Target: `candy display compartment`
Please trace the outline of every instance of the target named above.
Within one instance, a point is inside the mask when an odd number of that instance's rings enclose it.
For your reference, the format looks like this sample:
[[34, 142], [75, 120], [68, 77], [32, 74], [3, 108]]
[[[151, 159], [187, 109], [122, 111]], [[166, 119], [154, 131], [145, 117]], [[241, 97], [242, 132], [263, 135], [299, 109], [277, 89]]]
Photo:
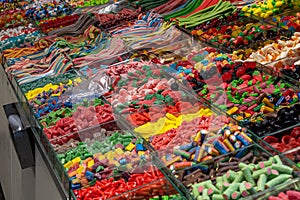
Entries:
[[300, 163], [299, 153], [299, 149], [298, 140], [300, 132], [300, 128], [299, 126], [295, 126], [293, 127], [289, 127], [275, 134], [271, 134], [262, 138], [263, 141], [267, 143], [275, 149], [291, 160], [296, 163]]
[[[173, 114], [183, 112], [187, 109], [193, 108], [193, 105], [197, 105], [197, 100], [194, 96], [187, 92], [189, 88], [176, 80], [172, 75], [168, 74], [163, 70], [158, 68], [150, 62], [146, 63], [140, 62], [133, 62], [124, 65], [127, 67], [134, 66], [127, 73], [121, 74], [117, 81], [113, 90], [115, 92], [107, 99], [112, 105], [116, 113], [123, 115], [125, 118], [129, 119], [129, 124], [134, 127], [138, 126], [151, 121], [155, 121], [163, 116], [167, 113]], [[198, 110], [195, 106], [193, 110]], [[139, 76], [135, 75], [139, 73]]]
[[177, 43], [177, 42], [186, 40], [190, 38], [188, 34], [184, 33], [174, 26], [171, 26], [167, 24], [164, 24], [164, 26], [170, 26], [170, 28], [161, 30], [156, 30], [146, 34], [139, 37], [136, 37], [136, 35], [123, 36], [122, 38], [127, 45], [132, 49], [137, 50], [135, 49], [148, 48], [158, 48], [169, 45], [173, 43]]
[[2, 29], [13, 28], [19, 26], [23, 26], [28, 24], [28, 21], [25, 16], [25, 11], [22, 10], [18, 8], [17, 9], [5, 11], [6, 12], [1, 12], [0, 17], [0, 26]]
[[264, 45], [262, 48], [257, 51], [252, 53], [249, 58], [249, 60], [254, 60], [259, 63], [264, 65], [271, 66], [276, 66], [276, 67], [280, 66], [281, 62], [285, 60], [286, 59], [291, 60], [295, 58], [299, 57], [299, 46], [298, 44], [300, 39], [300, 35], [299, 32], [295, 32], [290, 38], [287, 38], [283, 37], [279, 40], [271, 44]]
[[[109, 5], [114, 3], [114, 1], [112, 0], [110, 0], [106, 3], [101, 5], [89, 6], [84, 6], [76, 8], [72, 14], [76, 14], [91, 13], [96, 13], [101, 9], [107, 7]], [[74, 5], [69, 4], [73, 7], [76, 5]], [[75, 1], [74, 3], [76, 3]]]
[[291, 12], [291, 10], [278, 15], [277, 15], [264, 19], [267, 22], [271, 24], [276, 25], [284, 29], [287, 29], [293, 32], [299, 32], [300, 30], [300, 15], [299, 11], [293, 10]]
[[[248, 93], [243, 96], [240, 96], [239, 92], [243, 93], [247, 91], [242, 91], [263, 83], [264, 81], [269, 80], [270, 84], [275, 81], [272, 77], [265, 72], [254, 62], [234, 62], [229, 60], [226, 65], [222, 64], [221, 61], [226, 59], [217, 57], [211, 64], [208, 62], [209, 67], [204, 67], [198, 71], [199, 80], [202, 84], [202, 87], [198, 88], [195, 88], [199, 96], [204, 99], [211, 104], [219, 107], [225, 111], [233, 106], [239, 102], [247, 103], [239, 100], [245, 97]], [[225, 106], [224, 102], [226, 100], [226, 97], [229, 98]], [[194, 78], [197, 78], [195, 73]], [[201, 63], [205, 61], [201, 61]], [[191, 82], [193, 83], [193, 79]], [[222, 101], [222, 97], [224, 98]]]
[[[227, 52], [236, 52], [237, 55], [241, 56], [241, 59], [245, 59], [250, 56], [251, 52], [255, 51], [260, 48], [265, 44], [271, 43], [277, 40], [279, 35], [290, 35], [289, 31], [286, 31], [275, 26], [260, 22], [254, 19], [246, 17], [240, 17], [236, 16], [237, 19], [227, 22], [220, 22], [221, 24], [215, 28], [214, 24], [219, 22], [205, 23], [196, 29], [192, 33], [201, 40], [221, 49]], [[239, 53], [242, 49], [245, 53]]]
[[[79, 69], [80, 72], [83, 73], [84, 76], [92, 78], [91, 77], [94, 75], [102, 71], [109, 70], [110, 66], [112, 66], [124, 63], [128, 63], [130, 59], [134, 59], [135, 57], [133, 52], [132, 51], [128, 51], [117, 55], [111, 55], [110, 57], [92, 62], [85, 66]], [[138, 61], [140, 59], [139, 57]]]
[[76, 23], [80, 16], [78, 15], [74, 15], [74, 14], [72, 15], [63, 16], [59, 17], [51, 18], [44, 20], [37, 21], [36, 23], [39, 28], [42, 32], [46, 34], [54, 30]]
[[295, 104], [291, 106], [284, 107], [278, 110], [278, 112], [273, 112], [263, 115], [258, 115], [253, 118], [249, 121], [240, 121], [241, 124], [246, 127], [250, 130], [255, 133], [259, 136], [263, 136], [267, 134], [276, 133], [281, 130], [288, 127], [292, 126], [299, 125], [299, 104]]
[[[167, 64], [180, 61], [181, 60], [187, 55], [194, 51], [197, 51], [205, 47], [206, 47], [206, 45], [190, 38], [190, 39], [183, 40], [178, 42], [175, 42], [170, 45], [154, 48], [150, 47], [133, 50], [134, 55], [132, 56], [134, 57], [138, 57], [144, 59], [142, 60], [151, 59], [153, 63], [154, 62], [160, 65], [165, 64]], [[167, 70], [167, 72], [171, 72], [169, 71]]]
[[95, 16], [98, 20], [100, 23], [101, 28], [105, 30], [109, 30], [121, 25], [126, 24], [132, 21], [135, 21], [139, 14], [143, 14], [142, 13], [140, 9], [136, 9], [130, 6], [131, 5], [126, 5], [126, 2], [122, 4], [118, 3], [109, 5], [106, 7], [99, 10], [95, 15]]
[[[89, 188], [98, 192], [93, 193], [93, 197], [111, 199], [132, 199], [147, 198], [158, 195], [167, 194], [176, 194], [177, 192], [155, 165], [152, 160], [152, 155], [144, 144], [143, 140], [137, 138], [129, 132], [125, 130], [120, 130], [118, 121], [113, 121], [94, 127], [90, 127], [80, 131], [74, 136], [78, 138], [69, 143], [69, 142], [62, 144], [61, 141], [62, 138], [57, 138], [51, 141], [56, 151], [60, 153], [57, 156], [67, 172], [71, 182], [71, 186], [75, 196], [79, 199], [90, 196], [85, 192], [87, 184]], [[107, 183], [112, 187], [116, 187], [117, 191], [113, 193], [108, 194], [109, 189]], [[87, 165], [88, 171], [84, 172], [84, 165]], [[123, 189], [118, 187], [120, 184], [124, 186]]]
[[267, 18], [271, 16], [280, 14], [288, 11], [289, 10], [295, 10], [299, 9], [299, 0], [298, 2], [297, 0], [292, 2], [286, 1], [267, 1], [257, 2], [256, 4], [248, 5], [243, 7], [242, 10], [245, 14], [245, 15], [253, 17], [259, 19]]
[[299, 63], [300, 58], [298, 55], [296, 56], [291, 56], [284, 58], [281, 59], [274, 62], [269, 63], [265, 65], [265, 68], [268, 68], [268, 70], [271, 70], [279, 72], [280, 76], [286, 80], [287, 81], [297, 86], [299, 86], [300, 74], [300, 68], [299, 70], [300, 61]]
[[[298, 179], [298, 169], [293, 162], [283, 156], [273, 156], [274, 154], [267, 151], [258, 145], [255, 144], [231, 153], [228, 155], [224, 155], [185, 169], [176, 171], [174, 175], [178, 181], [183, 182], [186, 187], [190, 190], [195, 200], [200, 196], [209, 196], [213, 199], [213, 195], [221, 199], [233, 199], [238, 195], [237, 199], [241, 198], [256, 199], [262, 195], [266, 195], [266, 192], [274, 190], [276, 185], [287, 184], [293, 179]], [[231, 190], [233, 186], [235, 189]]]
[[[179, 200], [183, 199], [174, 188], [170, 183], [165, 177], [160, 177], [148, 183], [144, 183], [142, 186], [138, 186], [132, 189], [129, 189], [122, 193], [109, 197], [105, 197], [106, 199], [111, 200], [125, 200], [130, 199], [134, 200], [145, 199], [168, 198], [173, 196], [175, 200]], [[92, 186], [92, 190], [97, 191], [93, 193], [96, 195], [87, 195], [95, 197], [100, 196], [98, 191], [101, 189], [101, 186], [98, 186], [96, 182], [96, 186]], [[72, 192], [72, 198], [82, 199], [83, 198], [79, 198], [81, 193], [86, 193], [84, 188], [82, 191], [78, 192], [75, 191], [75, 196]], [[142, 180], [143, 176], [139, 174], [133, 174], [137, 177], [141, 177]], [[102, 183], [104, 182], [111, 185], [110, 181], [102, 181]], [[151, 178], [145, 175], [144, 176], [149, 179]], [[117, 183], [122, 183], [122, 181], [117, 182], [116, 180]], [[150, 174], [151, 170], [150, 172], [147, 174]], [[155, 176], [152, 177], [156, 178]], [[153, 174], [152, 172], [151, 175]]]
[[[286, 200], [298, 199], [299, 197], [299, 190], [300, 184], [299, 179], [294, 179], [286, 183], [284, 183], [279, 185], [274, 188], [267, 189], [265, 192], [261, 192], [256, 195], [254, 195], [250, 198], [253, 199], [262, 200], [266, 199], [271, 200], [288, 199]], [[249, 198], [246, 198], [244, 199], [249, 200]]]
[[[57, 122], [47, 126], [45, 122], [42, 122], [45, 124], [44, 131], [49, 140], [64, 137], [62, 142], [66, 142], [73, 138], [74, 135], [72, 133], [76, 132], [80, 132], [85, 129], [89, 127], [98, 126], [103, 123], [111, 121], [116, 119], [112, 112], [112, 108], [109, 104], [102, 102], [90, 102], [90, 104], [82, 104], [84, 105], [77, 104], [71, 112], [67, 115], [61, 116], [64, 118], [56, 117], [51, 117]], [[63, 112], [67, 112], [64, 109]], [[47, 121], [47, 117], [45, 121]]]
[[[265, 114], [278, 110], [284, 106], [290, 106], [298, 102], [299, 100], [297, 96], [299, 89], [295, 86], [283, 80], [279, 77], [279, 78], [269, 75], [265, 73], [262, 73], [262, 82], [254, 80], [250, 80], [248, 85], [244, 87], [240, 86], [242, 88], [235, 90], [229, 87], [227, 91], [227, 96], [230, 100], [231, 104], [227, 104], [227, 109], [233, 106], [237, 106], [240, 109], [227, 110], [228, 114], [232, 115], [233, 114], [237, 114], [236, 111], [249, 111], [249, 113], [261, 111]], [[262, 102], [266, 96], [270, 101], [269, 105], [266, 101]], [[246, 105], [248, 107], [242, 109], [239, 107]], [[265, 107], [261, 108], [262, 106], [266, 106], [270, 108], [269, 109]]]

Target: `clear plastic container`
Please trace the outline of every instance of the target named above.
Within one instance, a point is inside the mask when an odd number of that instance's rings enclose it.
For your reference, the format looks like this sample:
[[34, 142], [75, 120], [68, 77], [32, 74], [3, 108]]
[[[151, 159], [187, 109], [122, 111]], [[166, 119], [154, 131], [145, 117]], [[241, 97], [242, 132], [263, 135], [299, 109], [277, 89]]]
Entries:
[[[204, 162], [199, 164], [194, 165], [188, 168], [182, 170], [176, 171], [173, 178], [178, 182], [182, 182], [191, 193], [194, 199], [198, 199], [195, 195], [195, 188], [203, 186], [204, 185], [200, 185], [208, 181], [212, 184], [216, 186], [216, 181], [221, 178], [216, 178], [218, 177], [226, 176], [227, 177], [231, 174], [237, 174], [231, 178], [235, 179], [238, 174], [234, 173], [240, 171], [239, 164], [242, 162], [246, 164], [253, 163], [258, 164], [260, 160], [259, 156], [263, 156], [263, 161], [267, 160], [278, 153], [275, 151], [271, 152], [267, 151], [262, 147], [254, 143], [254, 145], [232, 152], [227, 155], [223, 155]], [[281, 186], [282, 182], [280, 182], [276, 186], [264, 189], [266, 190], [254, 190], [243, 197], [242, 196], [239, 198], [252, 199], [256, 199], [262, 196], [267, 197], [270, 195], [268, 192], [276, 190], [277, 186]], [[294, 163], [285, 157], [280, 155], [279, 157], [284, 164], [292, 168], [293, 170], [290, 180], [299, 180], [298, 174], [300, 169], [296, 167]], [[224, 191], [220, 193], [223, 198], [222, 194], [228, 193]], [[233, 182], [229, 180], [229, 185]], [[214, 194], [218, 194], [214, 189]], [[238, 189], [233, 191], [240, 191]], [[201, 191], [197, 192], [201, 194]], [[286, 186], [287, 182], [284, 183]], [[212, 195], [211, 193], [208, 194]]]

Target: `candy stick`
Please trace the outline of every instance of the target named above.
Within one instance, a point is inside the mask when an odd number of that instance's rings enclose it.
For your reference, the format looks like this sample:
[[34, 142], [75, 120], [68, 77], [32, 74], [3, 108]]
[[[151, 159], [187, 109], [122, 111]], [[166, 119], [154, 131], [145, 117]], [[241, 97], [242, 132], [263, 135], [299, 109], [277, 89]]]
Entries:
[[283, 165], [277, 164], [273, 164], [272, 167], [272, 169], [274, 169], [281, 173], [289, 174], [291, 175], [293, 173], [293, 169], [291, 167]]
[[265, 185], [267, 180], [267, 176], [265, 174], [261, 174], [259, 177], [259, 178], [257, 182], [257, 191], [261, 191], [265, 190]]
[[246, 188], [245, 183], [247, 182], [243, 181], [239, 186], [239, 190], [241, 194], [243, 197], [247, 197], [249, 194], [249, 193]]
[[233, 182], [233, 181], [237, 175], [237, 173], [231, 170], [229, 170], [226, 174], [227, 179], [231, 182]]
[[224, 200], [223, 196], [220, 194], [213, 194], [212, 196], [212, 200]]
[[243, 172], [239, 171], [238, 173], [237, 171], [237, 174], [233, 182], [234, 183], [238, 183], [242, 182], [243, 179], [244, 181], [244, 176]]
[[223, 192], [227, 190], [229, 188], [230, 184], [231, 183], [225, 182], [223, 182], [222, 185], [222, 190], [221, 191]]
[[206, 185], [207, 188], [208, 186], [209, 190], [208, 191], [209, 195], [213, 194], [220, 193], [220, 190], [213, 185], [212, 182], [208, 182]]
[[282, 165], [283, 164], [279, 156], [277, 155], [272, 158], [275, 160], [276, 164]]
[[188, 159], [191, 157], [191, 154], [185, 151], [178, 149], [174, 149], [174, 155], [180, 156]]
[[242, 171], [246, 180], [250, 183], [252, 184], [256, 184], [255, 183], [254, 181], [251, 173], [251, 169], [248, 167], [246, 167], [242, 169]]
[[263, 174], [267, 173], [268, 170], [271, 171], [271, 168], [262, 168], [264, 169], [260, 169], [253, 172], [252, 177], [252, 178], [256, 180], [257, 179], [258, 179], [261, 174]]
[[230, 199], [231, 195], [234, 192], [238, 189], [240, 184], [238, 183], [231, 183], [233, 184], [229, 184], [231, 185], [224, 191], [223, 196], [226, 200]]
[[206, 187], [204, 190], [203, 188], [202, 195], [202, 199], [205, 200], [210, 200], [210, 198], [208, 194], [208, 190]]
[[275, 186], [279, 184], [283, 183], [288, 180], [288, 179], [292, 177], [291, 175], [283, 174], [282, 174], [277, 177], [271, 180], [266, 183], [266, 188], [274, 187]]
[[265, 174], [268, 176], [268, 179], [273, 179], [279, 175], [280, 174], [277, 170], [271, 169], [273, 170], [267, 170], [269, 171]]
[[245, 186], [247, 190], [248, 191], [252, 194], [255, 194], [256, 192], [256, 191], [252, 184], [248, 182], [245, 182]]

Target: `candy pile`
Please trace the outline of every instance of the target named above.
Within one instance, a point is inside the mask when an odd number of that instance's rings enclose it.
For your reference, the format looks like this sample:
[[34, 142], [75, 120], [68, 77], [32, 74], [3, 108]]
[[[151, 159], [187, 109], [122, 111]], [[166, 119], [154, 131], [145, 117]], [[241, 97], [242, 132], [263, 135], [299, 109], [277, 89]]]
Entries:
[[226, 200], [246, 198], [253, 199], [298, 199], [299, 187], [287, 187], [297, 182], [299, 159], [300, 96], [299, 11], [299, 0], [264, 1], [184, 0], [134, 0], [126, 1], [90, 0], [48, 1], [0, 2], [0, 47], [0, 62], [20, 99], [26, 101], [23, 105], [40, 134], [36, 139], [40, 140], [58, 178], [69, 194], [79, 200], [137, 199], [203, 199]]

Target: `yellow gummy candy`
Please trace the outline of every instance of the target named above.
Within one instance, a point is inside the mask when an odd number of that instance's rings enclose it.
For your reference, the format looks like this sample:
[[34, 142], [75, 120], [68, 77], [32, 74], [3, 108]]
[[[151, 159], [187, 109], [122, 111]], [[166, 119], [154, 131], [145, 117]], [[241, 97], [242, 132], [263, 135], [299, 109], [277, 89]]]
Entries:
[[248, 10], [248, 6], [244, 6], [242, 9], [243, 12], [247, 12]]
[[94, 165], [94, 160], [90, 160], [92, 161], [89, 161], [87, 165], [89, 169], [90, 168]]
[[72, 162], [73, 163], [78, 163], [82, 160], [81, 159], [80, 157], [77, 157], [73, 159]]
[[113, 152], [108, 152], [108, 155], [107, 153], [106, 158], [110, 161], [114, 161], [115, 155]]
[[256, 10], [255, 8], [254, 14], [258, 14], [262, 12], [262, 9], [261, 8], [257, 8]]
[[82, 167], [84, 166], [80, 166], [76, 171], [77, 174], [81, 174], [84, 168]]
[[105, 158], [105, 156], [103, 155], [99, 155], [98, 159], [100, 160], [104, 160]]
[[132, 143], [128, 144], [125, 148], [126, 151], [132, 151], [135, 147], [136, 146]]
[[279, 1], [275, 3], [276, 8], [277, 7], [281, 7], [283, 4], [283, 2], [281, 1]]
[[124, 153], [124, 152], [121, 148], [117, 148], [116, 150], [115, 148], [115, 153], [119, 155], [123, 155]]
[[69, 168], [70, 168], [73, 163], [71, 162], [73, 161], [71, 161], [67, 162], [65, 165], [64, 163], [64, 168], [68, 169]]

